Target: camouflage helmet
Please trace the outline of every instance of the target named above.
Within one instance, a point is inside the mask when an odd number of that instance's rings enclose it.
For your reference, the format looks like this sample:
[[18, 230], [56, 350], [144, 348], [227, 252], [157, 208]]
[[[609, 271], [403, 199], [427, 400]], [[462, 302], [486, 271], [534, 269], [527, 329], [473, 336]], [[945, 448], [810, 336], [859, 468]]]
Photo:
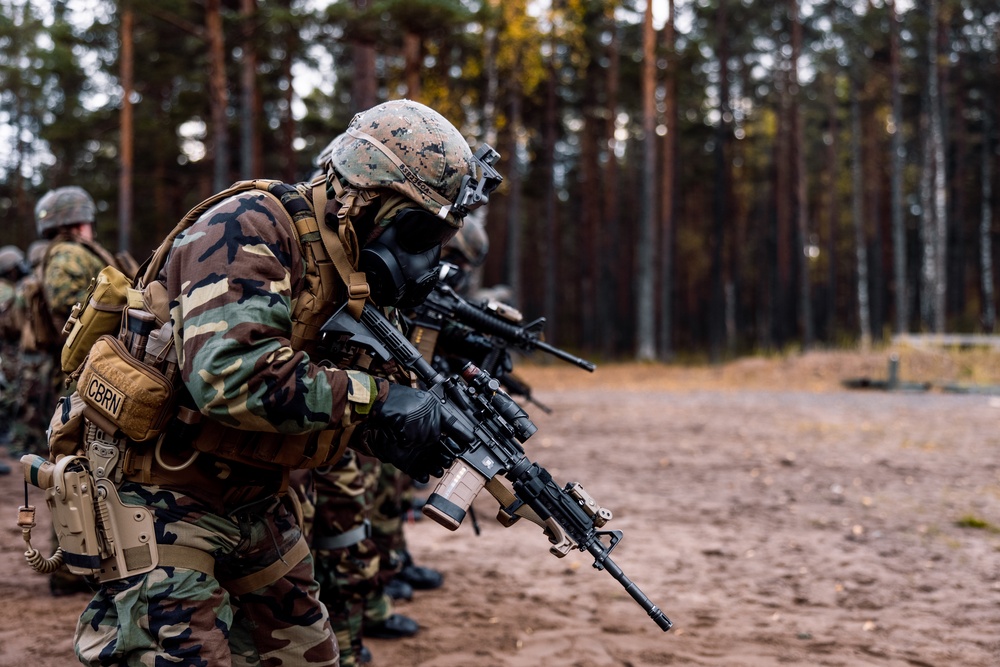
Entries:
[[27, 258], [29, 266], [33, 268], [41, 264], [44, 259], [50, 244], [48, 240], [39, 239], [29, 244], [27, 251]]
[[476, 211], [467, 217], [463, 226], [447, 244], [443, 252], [444, 257], [452, 253], [457, 254], [474, 267], [479, 267], [484, 263], [489, 249], [489, 239], [485, 227], [484, 216], [479, 215], [480, 211]]
[[16, 246], [12, 245], [7, 245], [0, 248], [0, 275], [4, 275], [17, 268], [21, 265], [24, 260], [24, 254], [22, 250]]
[[68, 186], [49, 191], [41, 197], [35, 208], [35, 217], [37, 233], [41, 237], [47, 236], [50, 231], [59, 227], [85, 223], [93, 223], [95, 219], [96, 206], [92, 197], [83, 189], [77, 186]]
[[397, 100], [384, 103], [355, 115], [345, 132], [334, 139], [321, 153], [319, 161], [324, 169], [332, 168], [354, 187], [363, 190], [388, 188], [403, 195], [455, 227], [460, 227], [465, 211], [456, 203], [468, 177], [476, 179], [476, 163], [468, 144], [459, 131], [439, 113], [424, 105], [410, 100]]

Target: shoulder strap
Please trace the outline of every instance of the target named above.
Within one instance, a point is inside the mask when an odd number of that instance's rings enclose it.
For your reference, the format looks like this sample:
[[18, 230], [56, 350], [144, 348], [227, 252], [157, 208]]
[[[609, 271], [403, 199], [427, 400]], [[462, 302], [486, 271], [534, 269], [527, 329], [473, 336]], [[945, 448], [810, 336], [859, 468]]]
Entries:
[[[338, 215], [338, 228], [335, 232], [324, 220], [318, 225], [324, 247], [348, 290], [348, 310], [355, 319], [359, 319], [366, 300], [370, 294], [370, 288], [364, 273], [355, 270], [356, 260], [359, 251], [357, 238], [352, 227], [349, 225], [350, 205], [345, 206], [342, 201], [341, 211]], [[326, 178], [316, 179], [312, 185], [313, 199], [315, 210], [322, 212], [318, 217], [324, 217], [327, 200]], [[352, 262], [344, 245], [349, 247], [356, 259]], [[334, 177], [333, 182], [336, 189], [340, 189], [340, 182]]]
[[76, 240], [104, 262], [107, 266], [113, 266], [120, 269], [122, 268], [119, 263], [116, 257], [102, 246], [94, 241], [81, 238]]
[[74, 243], [83, 246], [92, 254], [99, 258], [105, 265], [121, 268], [115, 256], [95, 241], [87, 239], [77, 235], [59, 234], [54, 237], [47, 247], [45, 255], [41, 265], [43, 267], [47, 266], [53, 248], [60, 243], [65, 242]]

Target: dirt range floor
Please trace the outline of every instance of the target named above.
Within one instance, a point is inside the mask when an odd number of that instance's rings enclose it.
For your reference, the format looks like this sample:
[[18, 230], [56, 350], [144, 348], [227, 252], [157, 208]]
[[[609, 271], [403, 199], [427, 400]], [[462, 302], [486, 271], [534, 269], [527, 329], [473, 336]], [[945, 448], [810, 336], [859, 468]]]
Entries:
[[[869, 354], [817, 353], [778, 359], [749, 359], [718, 367], [602, 366], [593, 375], [565, 366], [524, 367], [523, 374], [554, 414], [528, 409], [539, 430], [525, 445], [530, 458], [548, 468], [558, 482], [578, 481], [616, 516], [608, 526], [626, 535], [611, 557], [675, 623], [670, 633], [662, 633], [617, 583], [578, 550], [561, 560], [551, 556], [540, 528], [524, 521], [506, 530], [494, 521], [496, 503], [485, 493], [474, 503], [483, 532], [476, 537], [468, 520], [454, 534], [425, 519], [406, 528], [415, 559], [445, 572], [445, 586], [398, 605], [424, 628], [409, 640], [368, 640], [377, 667], [578, 667], [682, 665], [757, 666], [779, 665], [1000, 666], [1000, 395], [946, 393], [937, 388], [943, 381], [982, 385], [999, 382], [996, 354], [953, 356], [909, 350], [900, 351], [902, 380], [935, 382], [932, 391], [916, 393], [842, 389], [843, 379], [862, 376], [885, 378], [888, 349]], [[60, 667], [75, 664], [70, 637], [86, 597], [50, 598], [45, 579], [26, 568], [16, 514], [24, 495], [19, 478], [0, 477], [7, 521], [0, 526], [0, 666]]]

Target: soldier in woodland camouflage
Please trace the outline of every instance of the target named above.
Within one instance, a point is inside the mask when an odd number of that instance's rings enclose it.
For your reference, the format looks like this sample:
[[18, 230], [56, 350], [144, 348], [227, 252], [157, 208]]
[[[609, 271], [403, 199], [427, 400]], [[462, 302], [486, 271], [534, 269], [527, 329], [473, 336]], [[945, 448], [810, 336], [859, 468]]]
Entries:
[[[35, 206], [35, 223], [39, 237], [46, 242], [41, 260], [21, 288], [24, 311], [21, 342], [24, 351], [25, 379], [28, 385], [22, 417], [26, 440], [23, 444], [26, 451], [37, 453], [45, 447], [45, 433], [58, 396], [62, 393], [64, 377], [59, 359], [64, 338], [63, 328], [74, 306], [85, 299], [91, 282], [104, 267], [115, 262], [114, 257], [94, 240], [96, 205], [89, 193], [76, 185], [52, 189], [41, 197]], [[64, 570], [58, 570], [50, 576], [50, 591], [57, 596], [92, 591], [85, 580]]]
[[[426, 392], [388, 381], [392, 369], [368, 371], [339, 359], [321, 363], [317, 353], [318, 327], [302, 327], [293, 315], [316, 294], [316, 281], [337, 280], [335, 302], [312, 304], [325, 317], [346, 300], [363, 299], [369, 288], [375, 305], [387, 307], [426, 296], [428, 270], [419, 267], [432, 260], [435, 268], [442, 244], [459, 228], [465, 211], [457, 202], [477, 172], [471, 151], [459, 132], [437, 112], [413, 102], [397, 100], [359, 114], [324, 154], [322, 177], [296, 186], [323, 227], [337, 235], [327, 246], [338, 272], [311, 273], [318, 234], [302, 230], [279, 201], [260, 190], [246, 190], [222, 200], [176, 238], [159, 278], [167, 292], [185, 421], [168, 428], [152, 454], [142, 443], [131, 444], [119, 493], [126, 504], [144, 506], [153, 511], [157, 543], [208, 553], [212, 565], [171, 566], [161, 561], [153, 571], [104, 584], [80, 619], [76, 640], [77, 654], [85, 664], [338, 665], [340, 654], [313, 570], [313, 559], [303, 540], [298, 508], [286, 490], [291, 466], [243, 456], [244, 449], [267, 441], [279, 455], [293, 439], [339, 443], [392, 463], [421, 479], [450, 463], [433, 445], [440, 437], [440, 407]], [[331, 530], [318, 508], [313, 519], [316, 533]], [[351, 271], [340, 271], [345, 257]]]
[[49, 191], [39, 200], [35, 208], [36, 226], [40, 237], [50, 241], [41, 270], [45, 296], [56, 332], [61, 332], [74, 305], [84, 300], [92, 279], [107, 265], [116, 265], [116, 261], [110, 253], [94, 241], [95, 203], [86, 191], [76, 186], [69, 186]]
[[[17, 417], [20, 369], [20, 353], [19, 349], [20, 329], [19, 314], [16, 305], [16, 285], [23, 273], [25, 262], [24, 252], [15, 246], [5, 246], [0, 249], [0, 443], [9, 444], [13, 436], [14, 425]], [[5, 464], [0, 462], [0, 474], [9, 474], [10, 468]]]

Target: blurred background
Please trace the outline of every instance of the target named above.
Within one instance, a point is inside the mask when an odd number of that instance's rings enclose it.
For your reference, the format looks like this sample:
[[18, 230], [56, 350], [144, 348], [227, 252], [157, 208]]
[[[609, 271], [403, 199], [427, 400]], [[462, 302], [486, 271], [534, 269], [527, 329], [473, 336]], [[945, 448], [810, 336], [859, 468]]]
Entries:
[[487, 211], [491, 247], [483, 283], [510, 285], [514, 300], [528, 317], [546, 316], [547, 341], [595, 359], [721, 360], [764, 351], [872, 345], [903, 332], [993, 333], [995, 326], [1000, 104], [1000, 8], [995, 0], [502, 0], [0, 0], [0, 243], [26, 246], [34, 238], [33, 207], [49, 188], [77, 183], [98, 200], [98, 238], [111, 249], [128, 249], [141, 261], [192, 205], [243, 177], [307, 180], [318, 151], [344, 128], [356, 111], [403, 96], [435, 107], [460, 128], [474, 147], [484, 141], [498, 148], [506, 181]]

